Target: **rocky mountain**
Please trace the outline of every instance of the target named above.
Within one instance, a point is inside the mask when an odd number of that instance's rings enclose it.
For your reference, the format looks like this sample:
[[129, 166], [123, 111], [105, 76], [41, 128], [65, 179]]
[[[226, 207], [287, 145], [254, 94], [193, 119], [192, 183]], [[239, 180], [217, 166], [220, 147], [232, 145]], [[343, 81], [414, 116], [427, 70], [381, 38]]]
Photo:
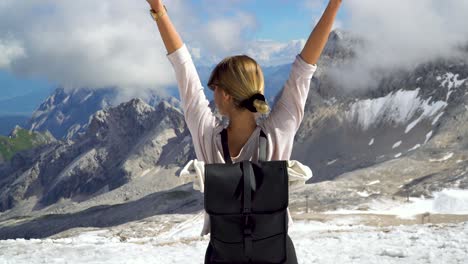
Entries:
[[[27, 128], [34, 131], [40, 131], [49, 130], [56, 138], [73, 140], [79, 134], [83, 134], [87, 130], [87, 126], [93, 114], [100, 110], [119, 105], [122, 99], [118, 97], [119, 91], [114, 88], [100, 89], [91, 89], [85, 88], [70, 90], [66, 90], [63, 88], [57, 88], [37, 109], [27, 123]], [[154, 91], [149, 91], [147, 97], [141, 99], [155, 108], [161, 100], [165, 100], [175, 107], [179, 107], [179, 101], [172, 97], [163, 98]]]
[[[313, 79], [303, 122], [296, 136], [292, 158], [301, 161], [312, 169], [314, 176], [308, 184], [291, 192], [290, 207], [293, 212], [303, 210], [306, 196], [310, 206], [315, 212], [344, 208], [365, 210], [367, 204], [376, 199], [402, 200], [409, 196], [428, 196], [444, 188], [468, 188], [468, 142], [466, 121], [468, 117], [468, 60], [464, 58], [435, 61], [380, 76], [374, 86], [356, 90], [349, 90], [335, 79], [335, 69], [356, 59], [355, 47], [366, 43], [348, 32], [334, 31], [331, 36]], [[0, 215], [0, 221], [6, 221], [8, 228], [0, 228], [0, 236], [13, 237], [21, 231], [22, 236], [46, 234], [35, 226], [45, 227], [53, 220], [46, 217], [15, 226], [22, 218], [50, 213], [61, 214], [59, 232], [79, 225], [71, 216], [79, 216], [80, 221], [92, 225], [100, 215], [100, 223], [112, 224], [135, 220], [135, 217], [121, 216], [134, 213], [138, 219], [154, 214], [177, 212], [193, 212], [202, 209], [203, 197], [173, 175], [189, 160], [195, 158], [191, 138], [176, 100], [172, 102], [156, 99], [149, 105], [139, 98], [114, 106], [110, 106], [91, 115], [91, 109], [82, 115], [92, 117], [80, 121], [78, 126], [72, 122], [75, 109], [68, 110], [70, 118], [64, 118], [68, 97], [58, 93], [44, 104], [42, 115], [39, 111], [31, 125], [35, 128], [55, 126], [65, 139], [29, 151], [17, 153], [8, 165], [0, 166], [0, 211], [10, 210]], [[281, 87], [288, 76], [291, 65], [264, 68], [267, 87]], [[77, 102], [85, 102], [94, 96], [84, 93]]]
[[37, 210], [57, 202], [62, 198], [77, 201], [82, 201], [99, 194], [104, 193], [119, 187], [137, 178], [151, 178], [155, 181], [152, 187], [153, 191], [159, 191], [177, 186], [183, 183], [173, 174], [190, 159], [194, 157], [194, 152], [190, 142], [190, 135], [185, 125], [182, 113], [165, 101], [161, 101], [155, 108], [147, 104], [140, 99], [135, 99], [112, 108], [97, 111], [92, 117], [87, 127], [86, 133], [78, 135], [75, 141], [68, 140], [55, 142], [34, 149], [28, 152], [19, 152], [12, 158], [11, 162], [0, 167], [0, 211], [8, 210], [29, 199], [34, 198], [30, 210]]
[[327, 72], [331, 65], [353, 59], [352, 53], [337, 51], [333, 56], [324, 56], [320, 63], [325, 66], [314, 77], [306, 108], [304, 120], [296, 136], [296, 143], [291, 157], [310, 165], [315, 175], [304, 189], [294, 194], [292, 199], [303, 202], [305, 196], [312, 196], [317, 210], [334, 209], [347, 206], [356, 208], [364, 202], [380, 197], [393, 198], [411, 196], [421, 196], [430, 197], [433, 192], [448, 188], [468, 188], [467, 134], [468, 128], [465, 124], [468, 117], [468, 54], [465, 58], [440, 60], [418, 65], [409, 70], [402, 70], [382, 76], [375, 87], [369, 87], [353, 93], [345, 91], [346, 87], [340, 87]]
[[56, 138], [63, 139], [72, 138], [77, 131], [82, 131], [82, 127], [87, 124], [91, 115], [100, 110], [110, 106], [112, 101], [116, 95], [114, 89], [101, 89], [97, 90], [85, 89], [80, 89], [69, 91], [62, 88], [57, 88], [38, 108], [33, 114], [27, 124], [27, 128], [31, 130], [38, 131], [49, 130]]
[[0, 136], [0, 164], [6, 162], [10, 160], [12, 156], [18, 152], [28, 150], [36, 147], [41, 145], [48, 144], [57, 140], [47, 131], [43, 133], [28, 130], [24, 129], [17, 125], [10, 133], [8, 136]]

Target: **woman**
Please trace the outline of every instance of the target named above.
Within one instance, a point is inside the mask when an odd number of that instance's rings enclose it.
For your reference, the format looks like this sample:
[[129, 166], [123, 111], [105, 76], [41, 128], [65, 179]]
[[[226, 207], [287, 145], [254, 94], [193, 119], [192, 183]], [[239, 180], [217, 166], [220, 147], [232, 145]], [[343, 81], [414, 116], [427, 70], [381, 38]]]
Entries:
[[[309, 37], [301, 53], [296, 56], [288, 79], [279, 98], [271, 112], [263, 122], [257, 124], [256, 113], [267, 113], [270, 109], [264, 97], [264, 83], [263, 74], [259, 65], [251, 58], [244, 55], [229, 57], [223, 60], [216, 66], [211, 75], [208, 84], [209, 88], [213, 90], [215, 103], [220, 114], [230, 119], [227, 128], [215, 118], [210, 108], [191, 57], [170, 19], [161, 0], [147, 0], [156, 16], [156, 22], [167, 51], [169, 59], [174, 68], [185, 118], [193, 140], [197, 159], [209, 163], [224, 163], [220, 132], [225, 128], [227, 129], [229, 153], [233, 163], [245, 160], [257, 161], [260, 129], [266, 134], [268, 139], [267, 160], [289, 160], [291, 153], [295, 134], [299, 128], [304, 114], [304, 109], [312, 77], [317, 67], [316, 64], [325, 46], [335, 18], [341, 4], [342, 0], [330, 0], [328, 5], [321, 19]], [[288, 239], [288, 258], [287, 263], [297, 263], [294, 247], [292, 241]], [[209, 219], [205, 213], [205, 220], [202, 235], [209, 234]], [[210, 244], [206, 252], [205, 263], [210, 263]], [[289, 220], [288, 226], [293, 223], [288, 210]]]

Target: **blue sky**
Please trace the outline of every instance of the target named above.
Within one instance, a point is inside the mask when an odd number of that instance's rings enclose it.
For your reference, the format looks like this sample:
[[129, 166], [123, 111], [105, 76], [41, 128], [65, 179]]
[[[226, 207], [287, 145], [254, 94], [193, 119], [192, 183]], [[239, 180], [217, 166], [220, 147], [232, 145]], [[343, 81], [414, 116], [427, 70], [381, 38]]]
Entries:
[[[261, 39], [270, 39], [278, 41], [287, 41], [297, 39], [302, 39], [306, 38], [322, 13], [328, 1], [324, 0], [263, 0], [251, 1], [243, 0], [235, 1], [230, 2], [236, 2], [235, 8], [218, 9], [219, 13], [211, 14], [206, 11], [206, 22], [216, 16], [229, 16], [239, 10], [245, 11], [254, 14], [260, 25], [253, 37]], [[339, 12], [338, 21], [344, 21], [346, 17], [346, 11], [343, 9]], [[213, 0], [194, 0], [191, 2], [203, 7], [203, 2], [213, 2]], [[339, 23], [343, 26], [345, 24]]]
[[[39, 86], [49, 82], [65, 88], [96, 88], [119, 87], [125, 94], [135, 96], [146, 89], [161, 90], [176, 84], [166, 51], [155, 24], [149, 16], [149, 6], [145, 0], [130, 1], [126, 0], [42, 0], [26, 1], [0, 0], [0, 85], [3, 91], [20, 89], [25, 86]], [[241, 53], [250, 55], [259, 62], [262, 67], [290, 63], [299, 52], [325, 8], [328, 0], [164, 0], [172, 20], [187, 46], [196, 64], [212, 66], [225, 57]], [[406, 67], [446, 56], [459, 56], [457, 47], [464, 46], [468, 43], [468, 28], [466, 24], [468, 1], [456, 0], [344, 0], [335, 25], [365, 39], [365, 48], [356, 50], [356, 57], [348, 71], [341, 71], [340, 75], [347, 85], [351, 82], [367, 82], [370, 73], [377, 68], [385, 70]]]
[[[33, 90], [46, 86], [62, 85], [76, 88], [83, 87], [104, 87], [113, 86], [142, 87], [151, 85], [164, 86], [175, 83], [172, 76], [147, 77], [141, 75], [142, 71], [152, 67], [157, 72], [166, 71], [169, 65], [165, 55], [163, 45], [155, 26], [149, 18], [147, 1], [103, 0], [97, 2], [90, 0], [77, 1], [67, 0], [62, 1], [45, 0], [32, 2], [10, 1], [0, 7], [0, 77], [0, 87], [8, 87], [9, 92], [24, 89]], [[261, 52], [258, 56], [262, 65], [287, 63], [291, 61], [296, 50], [290, 52], [291, 40], [306, 40], [314, 25], [324, 9], [327, 1], [317, 0], [260, 0], [256, 1], [244, 0], [165, 0], [169, 13], [184, 41], [192, 48], [194, 59], [197, 64], [203, 62], [212, 65], [225, 56], [243, 52], [249, 48], [254, 57]], [[255, 40], [272, 40], [262, 46]], [[128, 65], [133, 71], [121, 67], [116, 69], [115, 65]], [[197, 58], [196, 51], [200, 51], [201, 56]], [[339, 20], [343, 20], [344, 16], [342, 11]], [[201, 21], [200, 26], [192, 21]], [[219, 33], [224, 30], [232, 31], [227, 33]], [[281, 45], [282, 51], [275, 51]], [[223, 24], [219, 28], [216, 24]], [[110, 52], [116, 50], [117, 54]]]

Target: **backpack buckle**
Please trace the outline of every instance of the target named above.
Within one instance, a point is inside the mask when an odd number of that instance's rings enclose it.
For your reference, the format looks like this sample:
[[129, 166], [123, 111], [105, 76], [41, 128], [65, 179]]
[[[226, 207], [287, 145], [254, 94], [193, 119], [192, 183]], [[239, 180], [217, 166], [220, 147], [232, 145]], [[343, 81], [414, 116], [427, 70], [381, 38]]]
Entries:
[[245, 214], [243, 215], [244, 219], [244, 234], [247, 235], [251, 235], [253, 230], [254, 224], [252, 220], [252, 218], [250, 214]]

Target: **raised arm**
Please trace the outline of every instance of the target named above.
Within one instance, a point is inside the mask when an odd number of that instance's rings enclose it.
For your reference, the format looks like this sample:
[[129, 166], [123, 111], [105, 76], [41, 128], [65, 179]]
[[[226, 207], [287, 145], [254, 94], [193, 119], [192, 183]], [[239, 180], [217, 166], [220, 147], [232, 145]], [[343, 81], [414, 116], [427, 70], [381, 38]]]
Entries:
[[[213, 130], [216, 125], [216, 119], [211, 110], [198, 74], [189, 51], [170, 20], [168, 12], [157, 20], [157, 25], [163, 41], [168, 53], [167, 56], [173, 67], [177, 81], [184, 117], [192, 137], [196, 154], [198, 160], [206, 161], [209, 156], [210, 147], [212, 143], [209, 135]], [[151, 7], [156, 12], [165, 10], [161, 0], [147, 0]]]
[[300, 55], [304, 61], [310, 64], [316, 64], [318, 61], [326, 44], [334, 22], [336, 16], [342, 1], [343, 0], [330, 0], [330, 1], [326, 9], [318, 23], [310, 35]]
[[271, 137], [274, 137], [275, 142], [280, 142], [283, 144], [277, 144], [275, 149], [274, 158], [283, 159], [289, 159], [292, 149], [295, 134], [299, 128], [304, 116], [304, 110], [309, 91], [311, 80], [317, 68], [316, 64], [326, 44], [335, 18], [342, 0], [330, 0], [329, 4], [321, 19], [310, 35], [301, 53], [297, 55], [293, 63], [289, 77], [284, 86], [270, 114], [264, 123], [272, 132]]
[[[175, 51], [180, 48], [183, 44], [182, 40], [171, 21], [169, 15], [166, 13], [164, 16], [160, 17], [156, 23], [158, 27], [161, 37], [164, 43], [168, 53], [169, 54]], [[164, 7], [161, 0], [147, 0], [153, 10], [157, 12], [164, 10]]]

